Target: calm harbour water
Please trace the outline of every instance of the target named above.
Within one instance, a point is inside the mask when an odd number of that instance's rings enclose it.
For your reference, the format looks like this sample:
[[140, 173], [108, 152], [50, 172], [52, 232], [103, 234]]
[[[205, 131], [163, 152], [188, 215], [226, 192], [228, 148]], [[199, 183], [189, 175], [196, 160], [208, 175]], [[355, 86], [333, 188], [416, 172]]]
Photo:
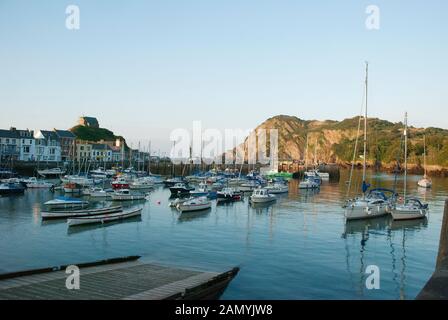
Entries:
[[[42, 222], [40, 215], [42, 203], [56, 196], [49, 191], [27, 190], [24, 196], [0, 198], [0, 273], [43, 267], [93, 261], [106, 258], [134, 255], [141, 255], [147, 260], [165, 264], [220, 271], [233, 266], [241, 266], [241, 271], [223, 295], [222, 299], [414, 299], [431, 275], [435, 266], [444, 202], [448, 189], [448, 180], [434, 177], [432, 190], [419, 190], [416, 185], [419, 176], [410, 176], [408, 182], [409, 192], [422, 198], [431, 205], [428, 218], [422, 221], [392, 222], [389, 217], [366, 221], [344, 223], [344, 210], [340, 207], [345, 198], [348, 171], [343, 171], [340, 182], [324, 182], [319, 192], [298, 192], [296, 181], [291, 182], [290, 193], [279, 197], [277, 203], [267, 207], [253, 208], [246, 201], [214, 207], [208, 212], [192, 214], [185, 218], [169, 207], [169, 190], [161, 187], [154, 190], [145, 205], [141, 219], [120, 222], [113, 225], [81, 227], [69, 232], [65, 222]], [[365, 267], [376, 264], [381, 270], [381, 290], [367, 290], [365, 286]], [[391, 187], [394, 181], [392, 175], [372, 173], [369, 179], [373, 186]], [[399, 192], [402, 188], [402, 181], [398, 180]], [[359, 182], [359, 171], [355, 180]]]

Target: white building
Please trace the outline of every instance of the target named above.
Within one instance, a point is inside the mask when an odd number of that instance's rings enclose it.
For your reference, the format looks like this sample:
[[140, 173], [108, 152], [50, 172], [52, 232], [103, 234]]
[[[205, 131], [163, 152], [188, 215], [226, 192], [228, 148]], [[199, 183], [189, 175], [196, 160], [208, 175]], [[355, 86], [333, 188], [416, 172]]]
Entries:
[[37, 130], [34, 135], [35, 140], [36, 138], [35, 147], [36, 151], [35, 153], [35, 157], [37, 161], [47, 161], [51, 162], [52, 161], [56, 162], [61, 161], [61, 147], [59, 139], [55, 132], [53, 131]]

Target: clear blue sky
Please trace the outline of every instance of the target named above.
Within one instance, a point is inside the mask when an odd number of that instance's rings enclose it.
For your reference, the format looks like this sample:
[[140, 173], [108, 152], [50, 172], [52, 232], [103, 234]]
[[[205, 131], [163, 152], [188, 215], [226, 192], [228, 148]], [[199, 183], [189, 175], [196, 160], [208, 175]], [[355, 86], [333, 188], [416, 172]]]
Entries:
[[[215, 128], [252, 128], [269, 117], [278, 114], [290, 114], [305, 119], [342, 119], [359, 114], [365, 59], [371, 63], [370, 115], [393, 121], [401, 120], [406, 109], [409, 113], [410, 124], [417, 126], [435, 126], [448, 128], [447, 106], [448, 5], [446, 0], [411, 1], [399, 0], [358, 1], [240, 0], [86, 1], [42, 1], [0, 0], [0, 129], [14, 126], [22, 128], [69, 128], [81, 114], [96, 116], [102, 125], [135, 142], [152, 139], [156, 148], [167, 149], [170, 129], [179, 127], [190, 128], [193, 120], [202, 120], [205, 126]], [[65, 28], [65, 7], [70, 4], [79, 5], [81, 13], [81, 30], [71, 32]], [[365, 29], [366, 8], [371, 3], [381, 8], [381, 28], [377, 32]]]

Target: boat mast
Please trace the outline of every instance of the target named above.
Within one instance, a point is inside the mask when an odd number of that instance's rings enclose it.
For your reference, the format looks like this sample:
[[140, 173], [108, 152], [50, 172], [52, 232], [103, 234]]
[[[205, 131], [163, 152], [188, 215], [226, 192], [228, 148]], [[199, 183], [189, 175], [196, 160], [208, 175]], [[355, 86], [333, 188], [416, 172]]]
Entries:
[[307, 133], [306, 140], [305, 156], [305, 172], [307, 171], [308, 165], [308, 135]]
[[424, 136], [424, 178], [427, 178], [427, 173], [426, 158], [426, 136]]
[[368, 102], [368, 62], [366, 62], [366, 68], [365, 89], [365, 106], [364, 127], [364, 138], [363, 163], [363, 194], [365, 198], [365, 194], [364, 187], [366, 183], [366, 168], [367, 162], [366, 164], [367, 158], [367, 122]]
[[404, 203], [406, 203], [407, 184], [407, 111], [405, 114], [404, 126], [405, 125], [404, 131], [405, 143], [405, 164], [404, 181]]

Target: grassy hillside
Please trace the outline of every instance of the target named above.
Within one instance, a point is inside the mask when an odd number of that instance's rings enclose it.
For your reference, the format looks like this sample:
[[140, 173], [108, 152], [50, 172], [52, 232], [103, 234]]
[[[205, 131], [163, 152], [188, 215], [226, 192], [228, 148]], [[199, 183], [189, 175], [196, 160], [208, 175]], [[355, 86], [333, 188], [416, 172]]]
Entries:
[[[279, 159], [284, 160], [303, 160], [305, 156], [306, 137], [308, 134], [308, 161], [312, 163], [315, 149], [318, 161], [346, 163], [352, 161], [359, 120], [359, 116], [341, 121], [306, 121], [293, 116], [278, 115], [265, 121], [256, 129], [278, 129], [279, 137]], [[375, 163], [388, 164], [396, 161], [397, 157], [403, 158], [403, 122], [395, 123], [375, 118], [368, 118], [368, 141], [367, 146], [368, 162]], [[426, 135], [427, 153], [427, 164], [448, 167], [448, 130], [437, 128], [419, 128], [409, 127], [408, 157], [410, 163], [419, 164], [423, 163], [423, 139]], [[360, 162], [363, 149], [363, 122], [362, 120], [358, 146], [358, 155], [356, 161]]]
[[103, 128], [95, 128], [78, 125], [70, 129], [70, 131], [76, 135], [77, 139], [96, 142], [101, 140], [108, 141], [114, 141], [118, 139], [124, 140], [124, 138], [120, 136], [116, 136], [113, 132], [107, 129]]

